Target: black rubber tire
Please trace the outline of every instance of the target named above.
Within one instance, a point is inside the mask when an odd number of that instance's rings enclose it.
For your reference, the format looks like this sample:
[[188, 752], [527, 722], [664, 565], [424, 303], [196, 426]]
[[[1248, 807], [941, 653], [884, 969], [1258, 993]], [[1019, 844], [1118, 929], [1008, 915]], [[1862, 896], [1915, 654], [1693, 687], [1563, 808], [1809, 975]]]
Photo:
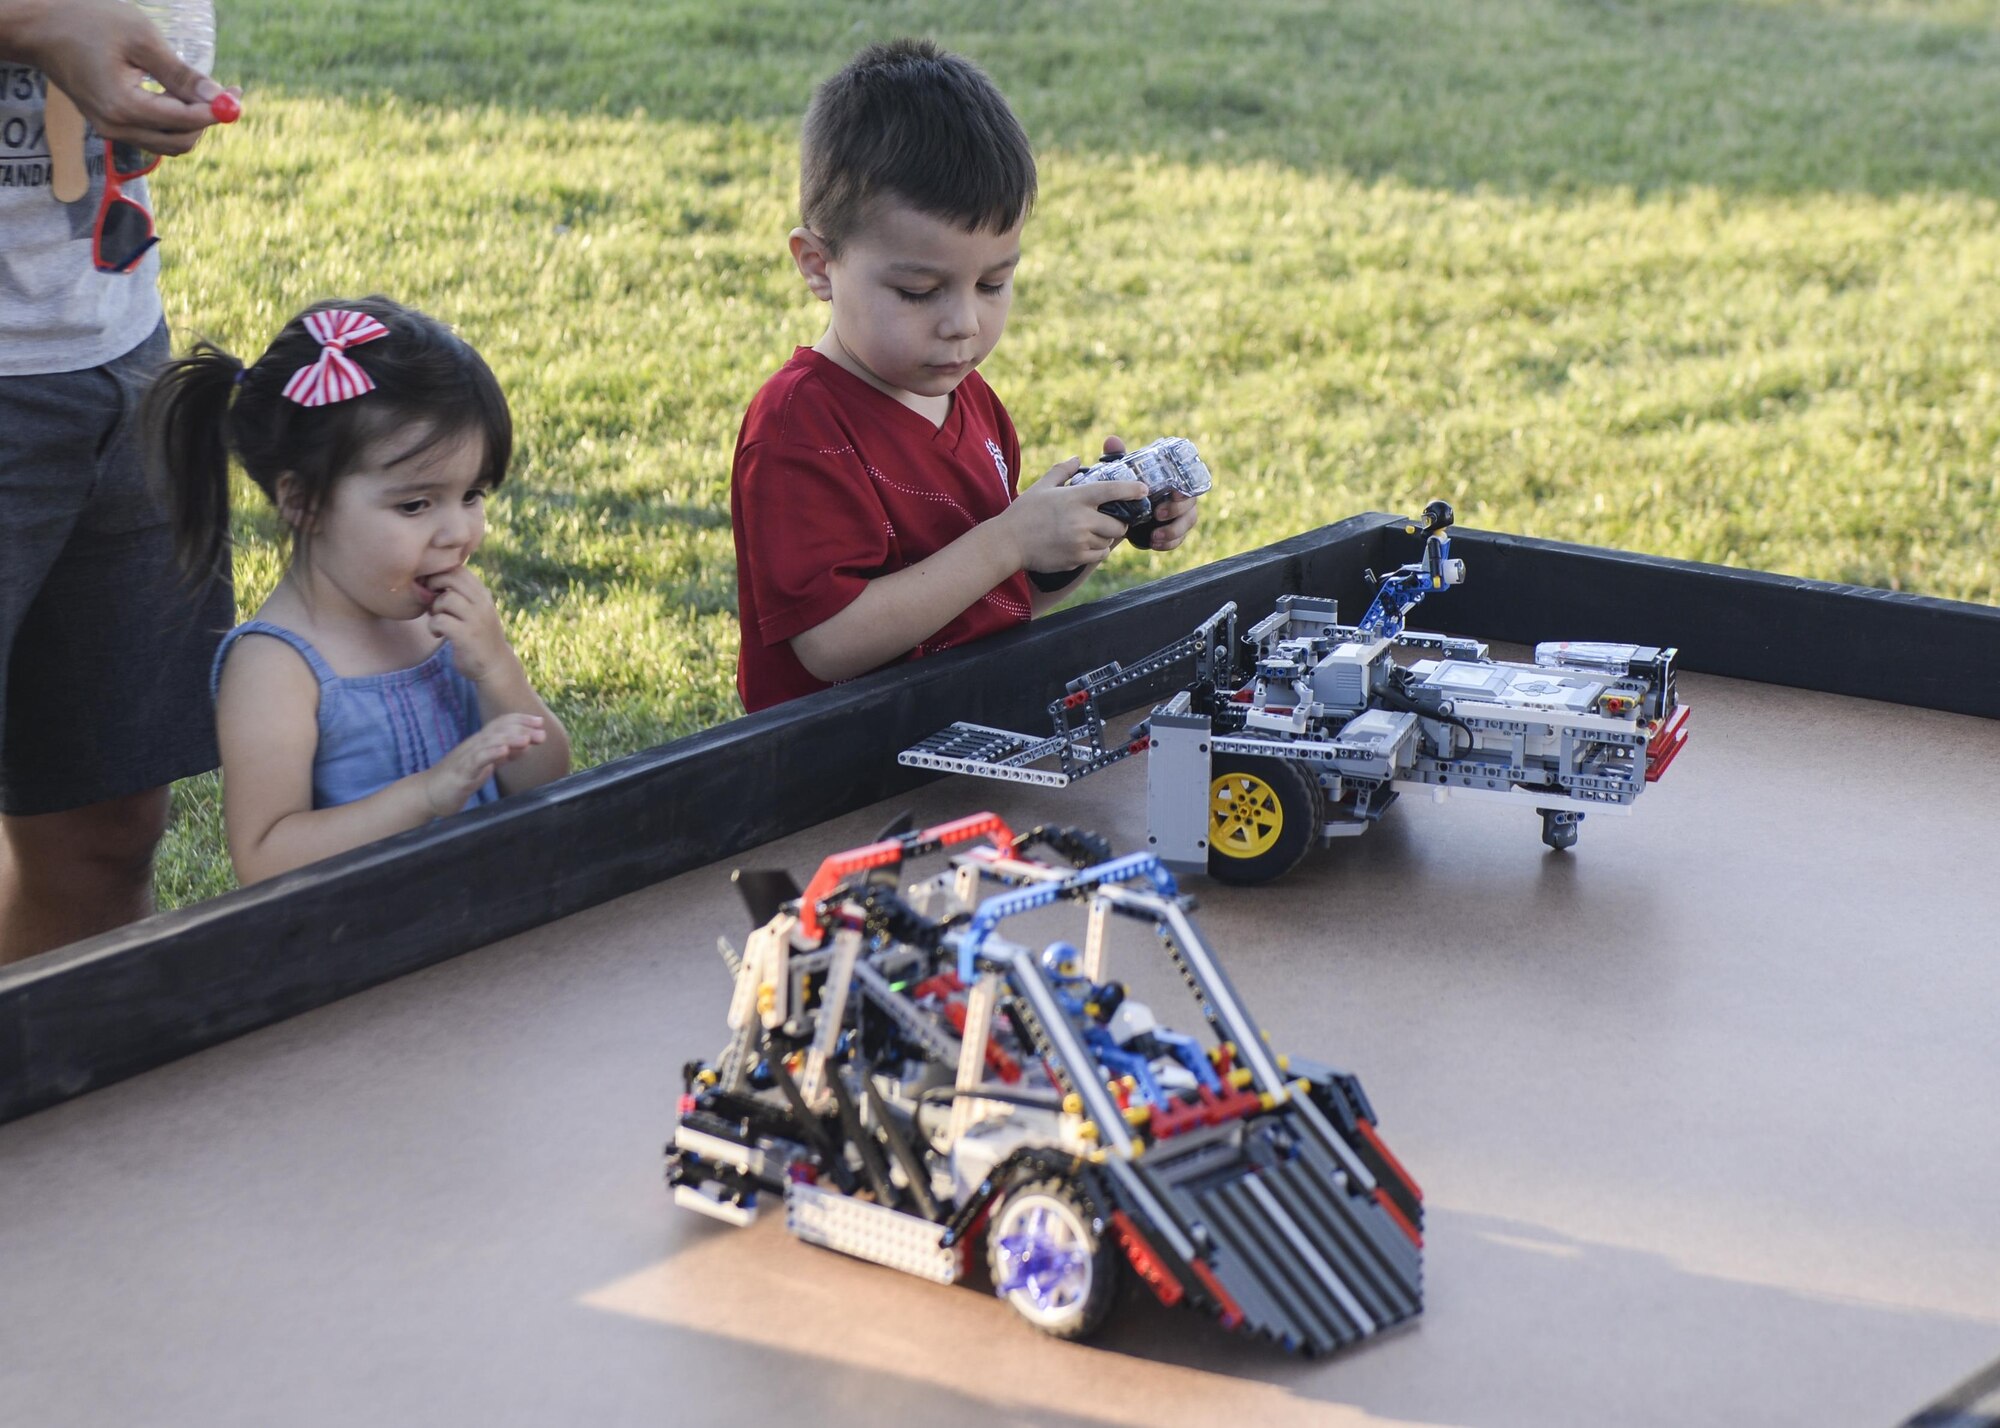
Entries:
[[[1038, 1330], [1061, 1340], [1085, 1339], [1101, 1327], [1116, 1298], [1123, 1258], [1095, 1196], [1076, 1182], [1058, 1175], [1030, 1179], [1007, 1194], [994, 1211], [987, 1234], [988, 1265], [997, 1293]], [[1010, 1294], [999, 1289], [1011, 1277], [1002, 1242], [1037, 1210], [1044, 1212], [1081, 1256], [1088, 1279], [1082, 1290], [1051, 1309], [1038, 1309], [1021, 1289]]]
[[1295, 867], [1315, 843], [1325, 820], [1324, 795], [1316, 777], [1299, 762], [1273, 757], [1218, 753], [1212, 760], [1209, 805], [1212, 811], [1226, 780], [1247, 779], [1261, 785], [1268, 802], [1265, 807], [1276, 830], [1268, 845], [1254, 850], [1232, 851], [1231, 829], [1220, 829], [1213, 811], [1209, 819], [1208, 872], [1217, 881], [1239, 885], [1256, 885], [1273, 880]]

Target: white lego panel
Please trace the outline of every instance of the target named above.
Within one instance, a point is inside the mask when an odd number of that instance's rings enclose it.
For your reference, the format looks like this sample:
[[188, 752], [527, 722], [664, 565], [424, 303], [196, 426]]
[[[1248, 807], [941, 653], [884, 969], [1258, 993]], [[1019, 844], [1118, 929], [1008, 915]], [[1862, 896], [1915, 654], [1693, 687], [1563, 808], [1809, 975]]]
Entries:
[[767, 1029], [784, 1024], [789, 990], [786, 969], [791, 930], [797, 925], [795, 916], [785, 912], [751, 934], [745, 949], [726, 1024], [733, 1029], [747, 1025], [751, 1018], [758, 1017]]
[[757, 1204], [739, 1205], [722, 1201], [709, 1192], [714, 1188], [710, 1186], [697, 1187], [683, 1185], [674, 1187], [674, 1201], [678, 1205], [737, 1227], [744, 1227], [754, 1222], [758, 1213]]
[[748, 1174], [760, 1176], [765, 1172], [765, 1157], [762, 1150], [748, 1146], [682, 1125], [676, 1128], [674, 1143], [676, 1149], [691, 1152], [712, 1163], [730, 1167]]
[[941, 1247], [942, 1226], [926, 1219], [793, 1180], [786, 1187], [787, 1228], [799, 1239], [942, 1284], [953, 1284], [963, 1275], [962, 1249]]

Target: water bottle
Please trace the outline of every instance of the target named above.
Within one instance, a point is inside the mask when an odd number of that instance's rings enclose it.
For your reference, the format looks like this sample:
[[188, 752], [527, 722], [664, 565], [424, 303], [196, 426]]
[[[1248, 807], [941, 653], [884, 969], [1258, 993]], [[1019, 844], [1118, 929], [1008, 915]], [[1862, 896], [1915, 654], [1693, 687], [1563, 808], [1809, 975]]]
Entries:
[[204, 74], [210, 73], [215, 58], [215, 16], [211, 0], [131, 0], [160, 30], [170, 45], [185, 63]]
[[[212, 0], [130, 0], [161, 32], [169, 44], [185, 63], [204, 74], [210, 74], [214, 64], [216, 45], [216, 23]], [[234, 94], [224, 93], [210, 102], [215, 121], [226, 124], [235, 122], [241, 112], [240, 103]]]
[[[87, 194], [90, 182], [84, 155], [86, 127], [82, 114], [68, 96], [50, 82], [45, 105], [46, 134], [51, 156], [50, 182], [53, 195], [60, 203], [75, 203]], [[162, 33], [167, 41], [184, 62], [205, 74], [212, 69], [215, 51], [215, 19], [211, 0], [130, 0]], [[241, 105], [233, 94], [225, 93], [210, 102], [211, 113], [218, 122], [233, 123], [241, 114]], [[162, 87], [149, 77], [146, 84], [157, 90]]]

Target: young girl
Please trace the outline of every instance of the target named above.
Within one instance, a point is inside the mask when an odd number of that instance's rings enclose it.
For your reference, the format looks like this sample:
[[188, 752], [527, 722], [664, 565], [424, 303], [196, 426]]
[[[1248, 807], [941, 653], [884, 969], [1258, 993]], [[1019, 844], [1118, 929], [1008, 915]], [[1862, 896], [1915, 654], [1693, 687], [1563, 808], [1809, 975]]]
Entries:
[[216, 656], [214, 678], [227, 836], [238, 878], [244, 885], [560, 776], [569, 768], [568, 735], [533, 689], [506, 638], [491, 596], [467, 563], [484, 538], [484, 500], [503, 480], [512, 450], [511, 416], [491, 370], [471, 347], [438, 321], [379, 297], [317, 304], [290, 322], [252, 366], [205, 342], [166, 368], [144, 403], [149, 454], [163, 480], [178, 549], [189, 571], [207, 571], [229, 561], [229, 456], [233, 452], [293, 532], [289, 569], [255, 617], [228, 634]]

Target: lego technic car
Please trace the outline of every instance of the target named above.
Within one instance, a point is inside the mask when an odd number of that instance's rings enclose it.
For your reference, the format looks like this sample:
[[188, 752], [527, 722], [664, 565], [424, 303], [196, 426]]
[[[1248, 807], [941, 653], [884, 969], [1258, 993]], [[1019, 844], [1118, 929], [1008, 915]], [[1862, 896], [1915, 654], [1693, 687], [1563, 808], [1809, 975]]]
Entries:
[[[883, 840], [826, 860], [802, 892], [782, 872], [737, 875], [758, 926], [740, 956], [723, 944], [735, 981], [727, 1044], [713, 1063], [691, 1063], [666, 1167], [677, 1203], [740, 1226], [777, 1198], [796, 1237], [946, 1284], [966, 1278], [981, 1242], [995, 1291], [1036, 1328], [1062, 1338], [1084, 1337], [1100, 1325], [1128, 1268], [1166, 1305], [1194, 1305], [1233, 1328], [1311, 1355], [1333, 1351], [1415, 1316], [1422, 1306], [1422, 1193], [1378, 1136], [1372, 1108], [1355, 1077], [1273, 1051], [1192, 919], [1170, 873], [1149, 853], [1111, 859], [1100, 839], [1071, 830], [1037, 829], [1017, 840], [996, 816], [985, 814]], [[1142, 926], [1170, 965], [1145, 970], [1192, 992], [1206, 1035], [1171, 1030], [1107, 966], [1117, 923]], [[1012, 919], [1041, 908], [1080, 909], [1081, 937], [1035, 950], [1001, 935]], [[943, 874], [899, 890], [904, 860], [971, 840]]]
[[[1171, 870], [1247, 885], [1291, 870], [1314, 844], [1364, 832], [1406, 790], [1465, 793], [1526, 805], [1541, 813], [1543, 841], [1556, 850], [1572, 847], [1586, 811], [1625, 812], [1687, 742], [1689, 709], [1678, 701], [1676, 649], [1625, 644], [1556, 642], [1537, 645], [1532, 665], [1494, 660], [1479, 641], [1405, 631], [1404, 615], [1427, 595], [1464, 582], [1465, 562], [1450, 556], [1451, 506], [1439, 501], [1405, 529], [1426, 538], [1422, 558], [1381, 578], [1374, 602], [1358, 625], [1342, 625], [1333, 600], [1288, 595], [1238, 643], [1234, 602], [1226, 604], [1188, 636], [1129, 666], [1112, 663], [1074, 679], [1049, 707], [1055, 732], [1041, 737], [961, 721], [900, 753], [904, 765], [1059, 787], [1139, 752], [1148, 752], [1147, 810], [1150, 845]], [[1117, 744], [1105, 744], [1104, 700], [1122, 690], [1189, 664], [1194, 677]]]

